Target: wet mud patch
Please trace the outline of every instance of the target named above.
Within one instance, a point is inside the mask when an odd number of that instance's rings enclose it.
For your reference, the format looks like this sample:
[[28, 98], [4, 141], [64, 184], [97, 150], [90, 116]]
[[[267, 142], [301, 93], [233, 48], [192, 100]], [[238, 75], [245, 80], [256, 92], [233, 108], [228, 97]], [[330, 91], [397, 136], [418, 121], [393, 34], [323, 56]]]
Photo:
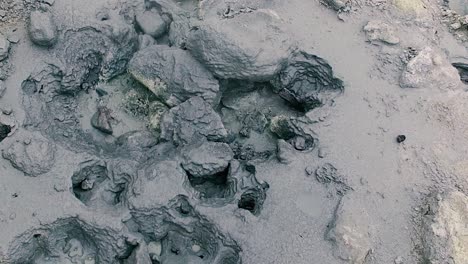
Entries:
[[241, 263], [240, 254], [241, 249], [234, 240], [227, 235], [220, 232], [217, 227], [204, 217], [197, 212], [188, 201], [187, 197], [180, 195], [170, 201], [167, 207], [151, 209], [138, 209], [131, 212], [132, 218], [126, 223], [130, 230], [140, 233], [143, 237], [139, 249], [143, 251], [139, 253], [141, 259], [145, 258], [151, 259], [151, 263], [206, 263], [229, 264]]
[[124, 238], [118, 231], [107, 228], [92, 225], [77, 218], [63, 218], [52, 223], [43, 225], [39, 228], [26, 232], [18, 237], [15, 242], [11, 244], [8, 255], [9, 263], [94, 263], [112, 263], [116, 260], [126, 255], [129, 247]]

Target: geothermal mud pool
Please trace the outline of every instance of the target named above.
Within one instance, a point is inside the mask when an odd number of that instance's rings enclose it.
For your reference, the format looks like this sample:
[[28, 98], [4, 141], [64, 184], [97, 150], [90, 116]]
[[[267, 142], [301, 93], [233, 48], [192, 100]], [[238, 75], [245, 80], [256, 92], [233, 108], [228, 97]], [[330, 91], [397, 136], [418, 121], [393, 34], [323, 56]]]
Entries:
[[468, 264], [468, 8], [468, 1], [404, 0], [268, 0], [1, 0], [0, 11], [0, 263], [27, 264], [75, 263], [80, 264], [112, 263], [129, 264], [262, 263], [441, 264]]

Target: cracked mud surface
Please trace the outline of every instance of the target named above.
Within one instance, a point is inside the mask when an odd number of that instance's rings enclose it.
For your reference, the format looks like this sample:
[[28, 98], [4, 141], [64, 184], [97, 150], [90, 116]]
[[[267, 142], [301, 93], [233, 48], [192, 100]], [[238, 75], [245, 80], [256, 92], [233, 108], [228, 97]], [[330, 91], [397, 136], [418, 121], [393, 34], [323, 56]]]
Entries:
[[5, 0], [0, 2], [0, 247], [0, 263], [21, 264], [83, 263], [150, 264], [328, 263], [375, 264], [389, 263], [468, 264], [468, 94], [468, 17], [466, 0], [325, 1], [193, 0], [81, 0]]

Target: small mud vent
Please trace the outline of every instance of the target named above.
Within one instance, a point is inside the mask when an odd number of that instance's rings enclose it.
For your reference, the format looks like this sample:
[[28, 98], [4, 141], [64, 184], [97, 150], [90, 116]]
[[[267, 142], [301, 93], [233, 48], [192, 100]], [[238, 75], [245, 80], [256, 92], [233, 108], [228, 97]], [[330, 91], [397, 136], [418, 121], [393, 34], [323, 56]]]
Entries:
[[132, 212], [132, 218], [127, 224], [130, 230], [140, 232], [144, 238], [140, 243], [138, 247], [139, 252], [134, 252], [131, 257], [136, 258], [150, 258], [152, 263], [170, 264], [171, 263], [192, 263], [200, 264], [204, 263], [225, 264], [234, 264], [241, 263], [241, 259], [239, 254], [241, 250], [237, 243], [227, 235], [221, 233], [216, 226], [198, 213], [191, 205], [185, 196], [179, 195], [170, 201], [168, 207], [153, 209], [139, 209]]
[[200, 199], [223, 198], [228, 199], [234, 196], [236, 190], [235, 183], [232, 179], [229, 178], [229, 166], [221, 172], [210, 175], [206, 175], [202, 178], [198, 177], [195, 177], [188, 172], [187, 173], [188, 178], [191, 186], [200, 193]]
[[5, 124], [0, 123], [0, 142], [1, 142], [8, 136], [11, 131], [11, 127]]
[[259, 213], [265, 199], [268, 187], [268, 183], [260, 183], [255, 176], [256, 170], [255, 166], [248, 164], [243, 164], [234, 158], [235, 154], [227, 143], [216, 142], [200, 142], [182, 149], [183, 157], [181, 162], [181, 166], [185, 172], [189, 190], [195, 196], [202, 201], [209, 204], [220, 206], [237, 201], [240, 208], [251, 211], [255, 215]]
[[60, 219], [50, 224], [43, 225], [36, 229], [27, 232], [18, 237], [16, 241], [10, 247], [7, 263], [19, 264], [22, 263], [84, 263], [88, 264], [103, 263], [112, 263], [128, 254], [129, 245], [125, 242], [124, 237], [114, 230], [107, 228], [103, 228], [89, 224], [77, 218], [67, 218], [65, 219]]
[[187, 175], [187, 178], [191, 186], [198, 194], [199, 198], [203, 200], [210, 199], [218, 199], [229, 200], [234, 197], [236, 190], [236, 180], [231, 177], [231, 164], [234, 154], [229, 146], [225, 143], [213, 142], [203, 142], [186, 147], [183, 151], [183, 160], [181, 164]]
[[460, 77], [461, 81], [465, 84], [468, 84], [468, 63], [453, 63], [452, 65], [458, 70]]
[[135, 170], [136, 166], [133, 162], [120, 160], [106, 162], [98, 160], [90, 160], [82, 163], [77, 171], [73, 174], [72, 178], [73, 192], [76, 197], [87, 206], [96, 206], [100, 205], [109, 206], [125, 205], [127, 198], [127, 194], [136, 176]]
[[246, 191], [242, 194], [240, 199], [238, 202], [238, 206], [239, 208], [247, 210], [251, 212], [252, 214], [257, 215], [259, 214], [263, 206], [263, 204], [266, 198], [266, 194], [265, 190], [268, 189], [268, 186], [263, 186], [261, 187], [253, 188]]
[[259, 215], [266, 197], [266, 191], [270, 188], [267, 182], [259, 182], [255, 176], [255, 168], [251, 169], [252, 165], [243, 166], [238, 161], [234, 161], [222, 171], [213, 175], [209, 175], [203, 178], [195, 178], [187, 172], [187, 176], [191, 186], [194, 189], [200, 200], [213, 205], [220, 206], [237, 201], [238, 207], [249, 211], [255, 215]]

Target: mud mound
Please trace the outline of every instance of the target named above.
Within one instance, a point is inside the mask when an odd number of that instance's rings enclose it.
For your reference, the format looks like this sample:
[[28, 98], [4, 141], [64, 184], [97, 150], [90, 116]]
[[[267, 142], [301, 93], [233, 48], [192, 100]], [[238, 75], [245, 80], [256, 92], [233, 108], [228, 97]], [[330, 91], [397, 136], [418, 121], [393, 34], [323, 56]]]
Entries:
[[132, 218], [127, 224], [130, 230], [138, 230], [143, 236], [148, 246], [149, 251], [151, 248], [150, 244], [157, 244], [160, 249], [152, 258], [161, 263], [233, 263], [241, 263], [239, 246], [229, 237], [224, 235], [212, 224], [202, 216], [197, 213], [184, 196], [178, 196], [169, 202], [168, 206], [160, 209], [140, 209], [132, 211]]
[[91, 225], [77, 218], [65, 218], [26, 232], [17, 238], [10, 248], [9, 258], [10, 263], [34, 263], [55, 262], [64, 263], [71, 262], [92, 263], [112, 263], [116, 260], [125, 258], [129, 247], [125, 242], [125, 237], [116, 230], [108, 228]]

